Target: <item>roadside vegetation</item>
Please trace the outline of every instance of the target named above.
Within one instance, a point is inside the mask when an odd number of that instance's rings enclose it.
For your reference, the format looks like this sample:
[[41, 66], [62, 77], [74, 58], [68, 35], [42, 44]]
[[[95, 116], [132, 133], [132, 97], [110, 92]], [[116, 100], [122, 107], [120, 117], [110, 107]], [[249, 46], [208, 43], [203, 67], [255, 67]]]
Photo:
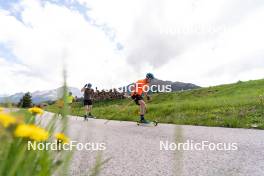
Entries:
[[[58, 145], [62, 145], [69, 142], [69, 138], [66, 136], [67, 124], [67, 103], [62, 109], [62, 113], [61, 120], [58, 120], [56, 113], [53, 118], [44, 126], [41, 124], [42, 116], [44, 112], [41, 108], [35, 107], [27, 109], [22, 109], [13, 111], [11, 106], [9, 104], [8, 109], [0, 108], [0, 175], [6, 176], [23, 175], [32, 175], [45, 176], [57, 174], [58, 175], [64, 175], [68, 174], [69, 162], [71, 158], [72, 152], [61, 150], [52, 150], [43, 148], [43, 150], [38, 148], [29, 148], [29, 142], [33, 145], [37, 146], [40, 143], [44, 145], [49, 142], [54, 143]], [[23, 99], [25, 99], [24, 103], [30, 103], [30, 96], [24, 96]], [[64, 84], [64, 97], [66, 97], [67, 92], [66, 83]]]
[[[193, 90], [169, 93], [160, 93], [152, 95], [152, 100], [147, 103], [147, 111], [146, 118], [149, 120], [157, 120], [162, 123], [167, 123], [189, 125], [214, 126], [237, 128], [249, 128], [264, 129], [264, 79], [244, 82], [240, 81], [236, 83]], [[131, 99], [126, 99], [122, 100], [116, 100], [96, 102], [93, 109], [93, 115], [99, 118], [109, 119], [113, 120], [134, 121], [138, 121], [138, 108]], [[72, 115], [83, 116], [84, 112], [82, 106], [82, 102], [75, 102], [72, 106], [71, 113]], [[58, 112], [59, 108], [55, 104], [47, 107], [46, 110], [53, 112]]]
[[[67, 115], [70, 110], [66, 102], [61, 108], [60, 114], [54, 114], [53, 118], [47, 121], [47, 117], [43, 117], [44, 110], [38, 107], [31, 107], [31, 98], [29, 94], [27, 94], [22, 98], [20, 109], [12, 107], [11, 103], [3, 103], [4, 107], [0, 107], [0, 176], [40, 176], [63, 175], [68, 175], [70, 172], [71, 159], [74, 151], [63, 150], [63, 144], [70, 144], [70, 139], [67, 135], [68, 121]], [[93, 170], [88, 170], [83, 173], [85, 175], [97, 175], [100, 173], [102, 165], [109, 160], [102, 160], [100, 152], [96, 158], [96, 162]], [[65, 81], [63, 88], [63, 99], [65, 103], [68, 94], [67, 91], [66, 81]], [[54, 146], [53, 143], [57, 146], [55, 150], [51, 150], [51, 148], [45, 148], [46, 144], [50, 144]], [[47, 123], [40, 123], [45, 120], [42, 118], [45, 118]], [[41, 149], [37, 147], [42, 145]], [[65, 76], [64, 80], [66, 80]]]
[[40, 143], [44, 144], [48, 142], [57, 141], [58, 145], [61, 143], [68, 142], [68, 137], [64, 134], [63, 130], [59, 133], [54, 131], [56, 120], [56, 118], [54, 118], [49, 122], [47, 126], [43, 127], [36, 121], [36, 117], [41, 118], [44, 111], [41, 108], [34, 107], [27, 110], [23, 109], [15, 112], [5, 112], [1, 107], [0, 118], [0, 175], [10, 176], [17, 175], [37, 175], [41, 176], [52, 175], [55, 173], [61, 174], [65, 174], [68, 172], [64, 168], [68, 168], [68, 160], [70, 159], [71, 153], [66, 151], [38, 150], [40, 149], [29, 148], [28, 141], [37, 146]]

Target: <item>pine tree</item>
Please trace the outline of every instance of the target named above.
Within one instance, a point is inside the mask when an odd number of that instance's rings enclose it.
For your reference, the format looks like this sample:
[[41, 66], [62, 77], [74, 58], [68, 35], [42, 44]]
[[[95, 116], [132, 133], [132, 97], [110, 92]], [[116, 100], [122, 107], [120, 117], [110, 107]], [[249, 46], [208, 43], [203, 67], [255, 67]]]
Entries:
[[29, 92], [27, 92], [23, 97], [21, 100], [21, 105], [23, 108], [27, 108], [31, 107], [32, 103], [32, 98]]

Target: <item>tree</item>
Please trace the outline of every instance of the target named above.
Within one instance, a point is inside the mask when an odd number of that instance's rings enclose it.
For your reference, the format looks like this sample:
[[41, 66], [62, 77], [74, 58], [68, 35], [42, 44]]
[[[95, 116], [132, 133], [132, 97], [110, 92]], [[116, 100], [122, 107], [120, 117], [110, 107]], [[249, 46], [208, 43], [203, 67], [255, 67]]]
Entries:
[[32, 98], [29, 92], [27, 92], [22, 98], [20, 101], [20, 103], [19, 103], [21, 107], [26, 108], [27, 108], [31, 107], [32, 103]]

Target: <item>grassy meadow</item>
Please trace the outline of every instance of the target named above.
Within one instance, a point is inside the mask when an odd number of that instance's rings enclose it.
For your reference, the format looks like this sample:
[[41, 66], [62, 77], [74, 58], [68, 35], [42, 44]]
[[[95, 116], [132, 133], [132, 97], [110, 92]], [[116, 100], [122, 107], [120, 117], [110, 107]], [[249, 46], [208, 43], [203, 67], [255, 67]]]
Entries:
[[[149, 120], [157, 120], [162, 123], [166, 123], [190, 125], [215, 126], [237, 128], [249, 128], [264, 129], [264, 79], [244, 82], [240, 81], [236, 83], [192, 90], [179, 92], [152, 94], [152, 101], [147, 102], [147, 109], [146, 118]], [[139, 116], [138, 107], [131, 99], [126, 99], [122, 100], [103, 101], [94, 103], [93, 115], [99, 118], [114, 120], [131, 121], [137, 121]], [[71, 113], [72, 115], [83, 116], [84, 112], [81, 102], [75, 102], [72, 106]], [[52, 112], [58, 112], [59, 108], [54, 104], [45, 109]]]

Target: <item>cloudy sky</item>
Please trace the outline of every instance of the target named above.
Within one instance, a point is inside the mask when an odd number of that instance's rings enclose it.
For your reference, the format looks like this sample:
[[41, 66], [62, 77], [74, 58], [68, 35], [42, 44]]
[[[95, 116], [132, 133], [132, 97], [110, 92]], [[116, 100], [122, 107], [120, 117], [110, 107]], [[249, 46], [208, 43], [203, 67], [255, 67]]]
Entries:
[[260, 79], [264, 77], [264, 0], [141, 0], [24, 0], [0, 0], [0, 94], [11, 94], [16, 92], [52, 89], [60, 86], [62, 81], [62, 67], [66, 65], [68, 76], [68, 85], [81, 88], [87, 81], [100, 88], [107, 88], [121, 86], [144, 77], [146, 72], [153, 72], [157, 78], [167, 80], [189, 82], [204, 86], [235, 82], [241, 80]]

